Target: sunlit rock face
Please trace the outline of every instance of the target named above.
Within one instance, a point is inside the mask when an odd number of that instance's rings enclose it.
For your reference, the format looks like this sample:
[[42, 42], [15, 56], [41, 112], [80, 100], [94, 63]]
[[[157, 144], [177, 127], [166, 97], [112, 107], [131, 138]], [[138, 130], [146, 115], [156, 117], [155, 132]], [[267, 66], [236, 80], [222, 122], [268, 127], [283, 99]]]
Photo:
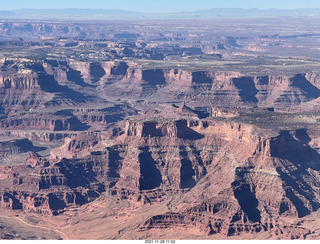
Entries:
[[59, 238], [66, 239], [297, 239], [319, 239], [320, 174], [319, 163], [320, 80], [319, 71], [318, 22], [313, 19], [292, 19], [275, 24], [274, 19], [255, 20], [149, 21], [108, 21], [104, 22], [52, 21], [1, 21], [0, 29], [0, 238], [15, 239]]

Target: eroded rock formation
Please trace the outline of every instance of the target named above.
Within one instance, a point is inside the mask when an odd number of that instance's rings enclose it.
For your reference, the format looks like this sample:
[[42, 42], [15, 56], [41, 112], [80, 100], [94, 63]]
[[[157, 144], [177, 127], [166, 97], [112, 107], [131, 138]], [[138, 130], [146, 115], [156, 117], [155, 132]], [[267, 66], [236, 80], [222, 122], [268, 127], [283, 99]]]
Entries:
[[164, 202], [174, 194], [180, 197], [171, 203], [171, 212], [153, 216], [139, 227], [137, 232], [153, 228], [171, 228], [179, 226], [197, 228], [206, 235], [221, 234], [228, 236], [255, 233], [266, 231], [272, 233], [280, 232], [285, 228], [298, 229], [299, 238], [309, 233], [307, 229], [303, 230], [293, 225], [282, 223], [281, 219], [298, 219], [309, 215], [319, 209], [320, 199], [316, 186], [320, 184], [317, 164], [320, 159], [317, 149], [311, 147], [318, 139], [309, 137], [308, 131], [300, 130], [282, 131], [277, 135], [269, 130], [263, 130], [247, 124], [206, 120], [173, 120], [169, 121], [127, 121], [124, 134], [114, 138], [112, 143], [104, 146], [106, 142], [97, 135], [84, 135], [67, 139], [65, 145], [54, 150], [62, 155], [68, 155], [68, 159], [59, 157], [46, 160], [33, 153], [25, 164], [1, 168], [1, 204], [2, 208], [21, 209], [26, 212], [34, 212], [50, 214], [59, 214], [63, 209], [84, 204], [94, 200], [102, 192], [107, 192], [133, 204], [151, 204]]
[[[292, 20], [277, 27], [265, 28], [260, 33], [256, 23], [244, 21], [245, 29], [236, 22], [223, 20], [192, 22], [167, 21], [165, 30], [159, 21], [152, 21], [91, 23], [54, 21], [17, 21], [5, 20], [0, 22], [0, 69], [0, 207], [8, 220], [15, 215], [20, 225], [35, 226], [37, 231], [42, 223], [47, 231], [55, 230], [63, 237], [129, 239], [133, 236], [141, 239], [156, 238], [174, 239], [173, 234], [186, 238], [251, 238], [290, 239], [319, 238], [318, 224], [320, 200], [319, 133], [320, 78], [318, 68], [319, 49], [316, 44], [319, 35], [313, 28], [319, 24], [311, 20], [309, 25], [302, 24], [300, 20]], [[263, 26], [274, 25], [273, 20], [264, 20]], [[305, 27], [295, 32], [298, 25]]]

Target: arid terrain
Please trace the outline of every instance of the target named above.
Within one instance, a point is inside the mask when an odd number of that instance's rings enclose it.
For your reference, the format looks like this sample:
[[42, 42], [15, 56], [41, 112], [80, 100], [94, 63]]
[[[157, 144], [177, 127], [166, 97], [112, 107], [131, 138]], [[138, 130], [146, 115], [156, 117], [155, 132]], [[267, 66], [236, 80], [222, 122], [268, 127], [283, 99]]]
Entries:
[[318, 18], [306, 17], [280, 17], [267, 19], [115, 21], [1, 20], [0, 28], [0, 239], [246, 239], [320, 239], [320, 22]]

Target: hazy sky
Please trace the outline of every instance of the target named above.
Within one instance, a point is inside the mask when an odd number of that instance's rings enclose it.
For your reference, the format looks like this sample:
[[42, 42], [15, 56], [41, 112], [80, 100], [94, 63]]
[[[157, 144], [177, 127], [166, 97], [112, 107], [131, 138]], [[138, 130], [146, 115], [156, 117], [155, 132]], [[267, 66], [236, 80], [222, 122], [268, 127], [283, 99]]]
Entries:
[[0, 0], [0, 10], [11, 10], [25, 8], [43, 8], [47, 9], [54, 8], [76, 8], [111, 9], [121, 9], [146, 12], [174, 12], [187, 11], [200, 10], [212, 8], [259, 8], [263, 9], [276, 8], [320, 8], [320, 0]]

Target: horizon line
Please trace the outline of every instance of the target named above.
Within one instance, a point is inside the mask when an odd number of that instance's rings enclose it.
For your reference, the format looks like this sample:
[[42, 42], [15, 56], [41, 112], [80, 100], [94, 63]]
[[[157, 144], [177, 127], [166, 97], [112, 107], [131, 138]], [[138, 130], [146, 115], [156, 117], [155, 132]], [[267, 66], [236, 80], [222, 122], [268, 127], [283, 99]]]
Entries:
[[30, 8], [10, 9], [0, 9], [0, 11], [7, 11], [11, 12], [23, 10], [91, 10], [102, 11], [106, 10], [123, 11], [133, 12], [144, 13], [157, 13], [161, 14], [168, 13], [184, 13], [201, 11], [214, 10], [219, 10], [217, 9], [226, 10], [230, 9], [249, 10], [309, 10], [313, 10], [320, 9], [320, 7], [314, 8], [310, 7], [298, 8], [240, 8], [236, 7], [216, 8], [212, 8], [193, 10], [186, 10], [182, 11], [176, 10], [171, 10], [158, 12], [148, 11], [132, 10], [117, 8], [84, 8], [78, 7], [80, 8]]

